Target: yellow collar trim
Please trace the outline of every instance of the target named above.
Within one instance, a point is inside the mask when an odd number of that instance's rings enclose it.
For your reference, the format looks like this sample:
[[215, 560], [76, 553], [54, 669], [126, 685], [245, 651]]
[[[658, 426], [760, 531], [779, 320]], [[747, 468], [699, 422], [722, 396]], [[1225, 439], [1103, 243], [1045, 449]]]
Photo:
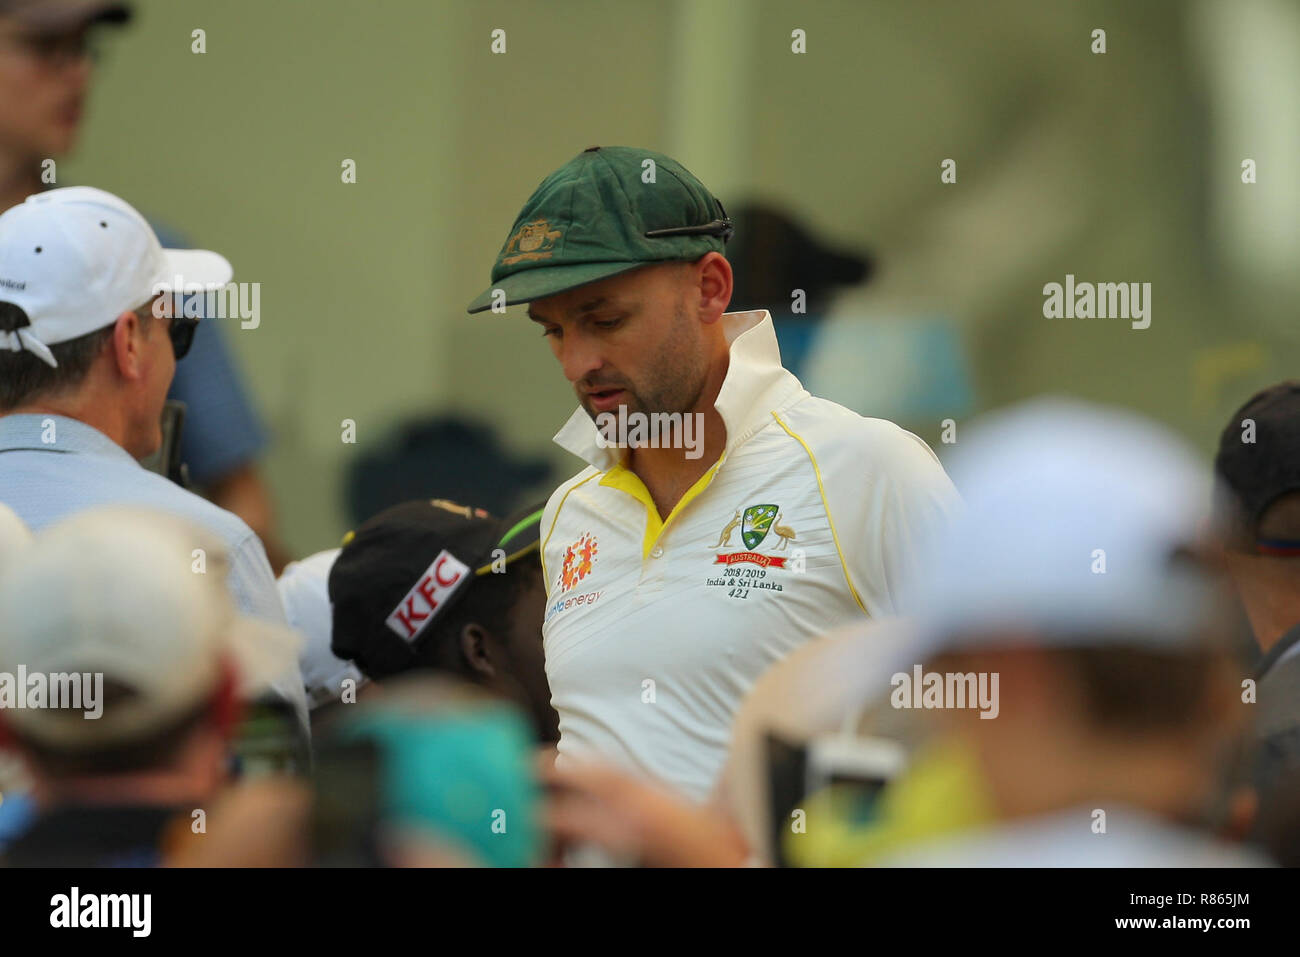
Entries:
[[670, 512], [666, 519], [661, 519], [658, 510], [648, 489], [641, 478], [637, 474], [620, 463], [613, 466], [603, 476], [599, 484], [620, 490], [633, 497], [643, 505], [646, 513], [646, 523], [642, 547], [642, 560], [646, 559], [662, 533], [685, 508], [708, 487], [725, 458], [725, 454], [686, 491]]

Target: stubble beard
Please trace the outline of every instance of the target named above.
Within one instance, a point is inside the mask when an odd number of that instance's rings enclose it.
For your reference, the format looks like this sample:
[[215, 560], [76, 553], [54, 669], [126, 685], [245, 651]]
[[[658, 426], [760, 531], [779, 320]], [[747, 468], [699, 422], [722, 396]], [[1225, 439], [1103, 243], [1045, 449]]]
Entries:
[[[695, 410], [704, 389], [708, 371], [708, 362], [701, 345], [693, 335], [689, 342], [669, 336], [649, 366], [653, 380], [638, 387], [620, 376], [617, 380], [601, 381], [589, 384], [625, 390], [626, 394], [621, 406], [609, 411], [616, 414], [625, 407], [627, 414], [687, 413]], [[689, 317], [679, 303], [674, 312], [673, 333], [684, 338], [689, 328]], [[599, 414], [593, 408], [587, 395], [579, 393], [580, 403], [594, 423]]]

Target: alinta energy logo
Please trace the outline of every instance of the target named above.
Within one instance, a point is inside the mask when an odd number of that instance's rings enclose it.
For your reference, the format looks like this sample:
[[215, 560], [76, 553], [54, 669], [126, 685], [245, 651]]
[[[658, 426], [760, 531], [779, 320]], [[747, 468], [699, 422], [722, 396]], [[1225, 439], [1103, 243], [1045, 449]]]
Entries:
[[82, 711], [84, 719], [97, 721], [103, 714], [103, 673], [28, 671], [25, 665], [19, 665], [16, 672], [0, 672], [0, 709], [21, 710], [29, 709]]
[[556, 615], [576, 607], [592, 605], [599, 600], [603, 592], [598, 590], [565, 597], [565, 593], [569, 592], [592, 573], [598, 553], [598, 544], [595, 534], [583, 533], [579, 538], [565, 549], [563, 563], [555, 585], [560, 589], [558, 598], [547, 608], [544, 621], [548, 622]]
[[598, 551], [597, 539], [592, 533], [584, 533], [572, 544], [566, 548], [563, 564], [558, 582], [563, 593], [569, 591], [591, 573]]

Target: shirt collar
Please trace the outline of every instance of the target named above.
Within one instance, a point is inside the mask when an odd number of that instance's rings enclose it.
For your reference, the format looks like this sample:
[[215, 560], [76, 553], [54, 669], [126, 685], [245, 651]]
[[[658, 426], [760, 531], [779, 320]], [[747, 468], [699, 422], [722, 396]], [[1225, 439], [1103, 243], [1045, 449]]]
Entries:
[[[799, 380], [782, 366], [773, 322], [766, 309], [724, 314], [721, 319], [729, 347], [728, 369], [714, 405], [723, 420], [727, 434], [724, 457], [770, 420], [770, 412], [786, 403], [803, 390]], [[603, 472], [619, 463], [620, 449], [603, 447], [599, 442], [600, 434], [587, 412], [580, 405], [554, 438], [556, 443]]]
[[[28, 450], [86, 454], [138, 463], [129, 453], [104, 434], [86, 423], [66, 416], [45, 413], [23, 414], [0, 416], [0, 450]], [[54, 442], [45, 440], [52, 430], [54, 437]]]

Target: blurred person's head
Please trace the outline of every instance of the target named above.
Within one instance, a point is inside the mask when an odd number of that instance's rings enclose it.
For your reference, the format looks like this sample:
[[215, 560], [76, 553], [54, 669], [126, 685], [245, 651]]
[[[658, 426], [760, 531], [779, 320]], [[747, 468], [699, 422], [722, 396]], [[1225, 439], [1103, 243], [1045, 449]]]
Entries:
[[134, 208], [116, 196], [90, 187], [70, 187], [38, 194], [0, 215], [0, 415], [28, 412], [66, 415], [92, 425], [138, 459], [155, 452], [161, 441], [161, 415], [177, 360], [187, 352], [197, 320], [176, 313], [170, 292], [188, 287], [224, 285], [231, 278], [230, 264], [218, 254], [199, 250], [163, 250], [150, 226]]
[[[873, 269], [873, 261], [859, 251], [835, 247], [811, 230], [794, 211], [762, 201], [749, 201], [734, 209], [736, 236], [728, 246], [728, 258], [733, 267], [735, 286], [732, 305], [737, 309], [771, 308], [775, 318], [816, 321], [826, 316], [837, 290], [867, 281]], [[794, 313], [788, 305], [793, 289], [804, 290], [803, 313]]]
[[[1199, 539], [1209, 498], [1204, 470], [1182, 443], [1156, 425], [1126, 412], [1049, 399], [1024, 404], [974, 425], [947, 465], [966, 502], [966, 511], [925, 548], [905, 600], [919, 620], [922, 635], [895, 690], [905, 708], [923, 693], [914, 677], [918, 668], [939, 699], [932, 711], [943, 737], [972, 753], [990, 807], [1002, 818], [1039, 814], [1088, 802], [1122, 804], [1173, 820], [1203, 822], [1222, 810], [1224, 773], [1242, 735], [1246, 714], [1240, 700], [1240, 674], [1232, 665], [1225, 596]], [[961, 703], [956, 678], [971, 689], [970, 676], [994, 692], [991, 708]]]
[[593, 417], [625, 406], [629, 413], [687, 413], [710, 408], [725, 374], [728, 344], [720, 320], [732, 296], [732, 271], [722, 249], [733, 228], [720, 202], [687, 170], [671, 158], [652, 151], [625, 147], [592, 147], [544, 179], [520, 212], [492, 271], [493, 286], [470, 305], [469, 312], [529, 302], [529, 317], [539, 324], [583, 408]]
[[380, 682], [410, 671], [437, 671], [471, 682], [518, 703], [530, 717], [541, 740], [558, 738], [558, 718], [552, 706], [545, 673], [541, 630], [546, 594], [539, 556], [540, 506], [534, 506], [502, 521], [483, 511], [440, 500], [408, 502], [383, 511], [350, 533], [329, 574], [329, 595], [333, 606], [332, 653], [353, 662], [368, 678]]
[[1136, 807], [1170, 820], [1197, 826], [1225, 825], [1225, 779], [1247, 716], [1239, 698], [1239, 673], [1226, 649], [1215, 647], [1211, 635], [1202, 636], [1198, 646], [1179, 651], [1146, 648], [1141, 637], [1107, 636], [1100, 647], [1088, 645], [1088, 635], [1075, 635], [1076, 647], [1053, 647], [1047, 635], [992, 634], [978, 638], [987, 647], [934, 656], [923, 671], [945, 675], [998, 675], [998, 714], [993, 720], [982, 720], [979, 710], [955, 709], [935, 711], [941, 737], [969, 749], [976, 761], [989, 805], [997, 816], [1011, 819], [1083, 805]]
[[1292, 768], [1284, 772], [1270, 793], [1271, 800], [1264, 801], [1261, 806], [1256, 826], [1256, 837], [1278, 866], [1290, 868], [1300, 867], [1300, 769]]
[[3, 574], [5, 567], [25, 550], [32, 540], [31, 532], [21, 518], [8, 506], [0, 502], [0, 574]]
[[1243, 605], [1260, 649], [1267, 653], [1286, 632], [1300, 624], [1300, 382], [1288, 380], [1258, 392], [1232, 415], [1221, 435], [1215, 462], [1217, 523], [1224, 542], [1224, 558], [1229, 577]]
[[222, 781], [241, 701], [257, 698], [294, 658], [297, 638], [288, 630], [237, 615], [225, 587], [226, 561], [222, 547], [205, 533], [173, 517], [139, 509], [109, 508], [88, 510], [44, 530], [0, 576], [0, 725], [5, 741], [22, 753], [32, 771], [38, 798], [46, 803], [171, 803], [204, 797]]
[[129, 7], [122, 3], [75, 0], [0, 0], [0, 163], [37, 168], [42, 159], [58, 157], [74, 147], [92, 74], [89, 36], [100, 24], [120, 24], [129, 20]]
[[412, 672], [384, 683], [364, 701], [346, 710], [323, 737], [315, 771], [316, 801], [312, 839], [317, 863], [380, 863], [395, 866], [527, 866], [539, 862], [542, 846], [538, 787], [534, 767], [535, 742], [527, 714], [481, 688], [445, 675]]

